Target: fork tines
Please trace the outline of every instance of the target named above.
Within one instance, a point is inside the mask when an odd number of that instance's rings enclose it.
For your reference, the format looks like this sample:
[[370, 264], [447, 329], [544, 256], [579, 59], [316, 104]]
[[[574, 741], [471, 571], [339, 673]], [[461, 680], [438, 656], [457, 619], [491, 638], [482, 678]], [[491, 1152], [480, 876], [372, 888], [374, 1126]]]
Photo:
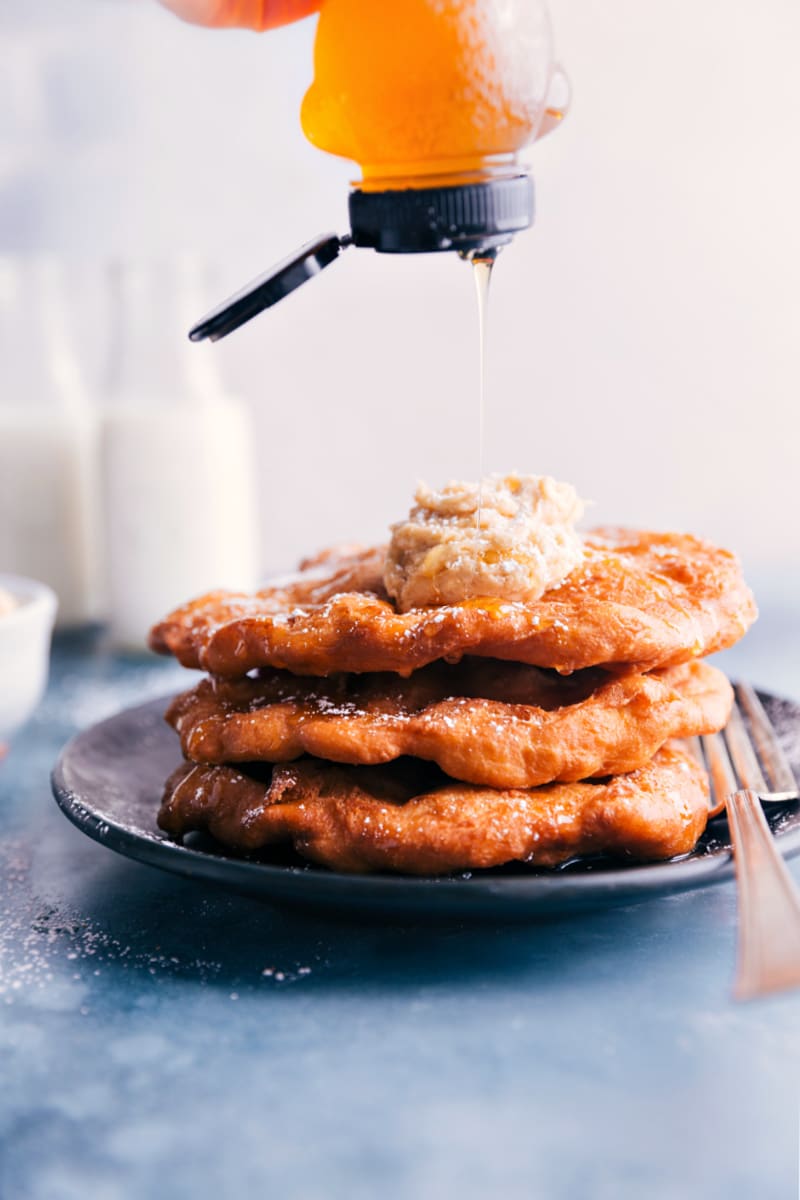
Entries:
[[741, 788], [746, 788], [771, 801], [789, 801], [798, 798], [798, 788], [793, 772], [770, 720], [754, 689], [747, 683], [734, 684], [736, 698], [728, 724], [723, 732], [705, 736], [701, 739], [703, 756], [709, 773], [714, 808], [719, 808], [730, 793]]

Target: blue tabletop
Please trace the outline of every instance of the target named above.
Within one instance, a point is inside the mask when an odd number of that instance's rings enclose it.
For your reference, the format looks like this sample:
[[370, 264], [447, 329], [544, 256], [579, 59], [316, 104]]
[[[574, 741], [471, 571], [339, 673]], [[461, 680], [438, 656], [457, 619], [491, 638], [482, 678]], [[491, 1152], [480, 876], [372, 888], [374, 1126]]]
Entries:
[[[0, 767], [0, 1196], [5, 1200], [190, 1200], [208, 1197], [484, 1198], [755, 1197], [766, 1200], [797, 1196], [799, 993], [739, 1005], [730, 999], [735, 942], [735, 892], [732, 884], [577, 917], [517, 926], [373, 922], [283, 911], [120, 858], [70, 826], [51, 799], [48, 774], [58, 750], [72, 732], [130, 704], [185, 686], [185, 675], [169, 662], [113, 656], [96, 636], [59, 640], [47, 699]], [[754, 633], [727, 664], [764, 687], [797, 697], [800, 679], [774, 639]]]

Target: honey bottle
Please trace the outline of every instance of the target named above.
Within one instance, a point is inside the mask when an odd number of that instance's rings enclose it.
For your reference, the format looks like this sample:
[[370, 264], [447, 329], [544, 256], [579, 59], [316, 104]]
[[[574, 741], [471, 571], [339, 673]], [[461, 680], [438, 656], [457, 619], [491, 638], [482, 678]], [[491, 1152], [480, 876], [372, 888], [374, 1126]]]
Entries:
[[392, 5], [375, 0], [322, 0], [314, 48], [314, 79], [303, 101], [301, 119], [305, 135], [317, 147], [355, 162], [361, 172], [349, 194], [350, 231], [346, 235], [326, 234], [313, 240], [214, 310], [191, 331], [192, 340], [221, 338], [332, 263], [350, 245], [388, 253], [457, 251], [467, 258], [494, 253], [533, 222], [535, 191], [522, 151], [560, 122], [566, 110], [568, 89], [565, 76], [555, 62], [546, 0], [400, 0]]

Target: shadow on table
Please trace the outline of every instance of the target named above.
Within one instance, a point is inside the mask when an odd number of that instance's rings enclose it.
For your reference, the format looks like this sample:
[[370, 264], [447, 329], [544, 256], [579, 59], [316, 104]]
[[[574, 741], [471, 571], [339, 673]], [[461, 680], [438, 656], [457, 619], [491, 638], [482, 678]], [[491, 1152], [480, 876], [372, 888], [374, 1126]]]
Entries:
[[630, 977], [639, 960], [652, 974], [655, 946], [662, 945], [665, 968], [674, 971], [676, 953], [689, 964], [718, 947], [721, 930], [733, 937], [731, 891], [725, 886], [629, 906], [522, 923], [398, 920], [279, 908], [110, 857], [95, 860], [68, 905], [78, 916], [78, 926], [68, 934], [80, 943], [90, 929], [102, 958], [104, 974], [110, 970], [150, 972], [231, 990], [263, 985], [265, 973], [283, 983], [303, 978], [306, 986], [340, 991], [401, 990], [445, 982], [451, 987], [526, 981], [539, 989], [562, 986], [566, 982]]

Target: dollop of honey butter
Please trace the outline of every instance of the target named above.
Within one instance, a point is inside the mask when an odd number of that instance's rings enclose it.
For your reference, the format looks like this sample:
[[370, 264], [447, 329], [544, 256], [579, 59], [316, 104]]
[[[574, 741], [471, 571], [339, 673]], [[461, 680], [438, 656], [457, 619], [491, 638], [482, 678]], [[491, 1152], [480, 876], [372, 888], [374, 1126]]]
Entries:
[[415, 494], [415, 504], [406, 520], [394, 524], [384, 572], [384, 585], [400, 611], [426, 606], [440, 606], [485, 597], [510, 601], [534, 601], [567, 577], [583, 560], [583, 543], [575, 527], [585, 507], [572, 486], [545, 476], [514, 474], [485, 476], [481, 484], [453, 481], [436, 491], [420, 484]]

